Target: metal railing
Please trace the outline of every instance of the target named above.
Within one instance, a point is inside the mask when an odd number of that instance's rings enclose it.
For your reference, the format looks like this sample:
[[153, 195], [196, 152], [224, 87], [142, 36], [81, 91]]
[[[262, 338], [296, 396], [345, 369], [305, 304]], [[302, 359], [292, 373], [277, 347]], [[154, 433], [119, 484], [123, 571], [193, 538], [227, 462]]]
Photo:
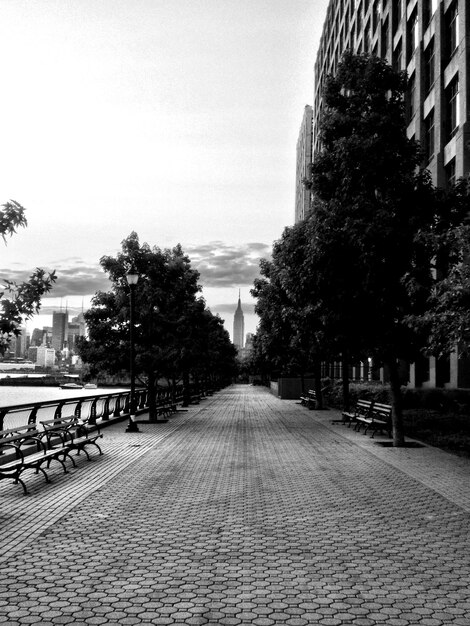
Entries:
[[[63, 417], [74, 416], [87, 421], [91, 424], [96, 424], [98, 419], [101, 423], [117, 417], [128, 415], [130, 410], [130, 390], [121, 390], [82, 396], [12, 405], [0, 407], [0, 431], [28, 424], [40, 425], [40, 422]], [[195, 386], [189, 385], [186, 394], [181, 384], [171, 388], [164, 388], [160, 387], [155, 390], [155, 406], [158, 408], [170, 405], [176, 406], [181, 403], [184, 407], [185, 398], [190, 403], [196, 402], [201, 398], [212, 394], [213, 390], [203, 389], [200, 385], [196, 390]], [[147, 388], [136, 388], [135, 393], [135, 405], [137, 413], [143, 412], [149, 408], [149, 396]]]
[[[93, 425], [98, 419], [106, 421], [113, 417], [117, 417], [129, 413], [130, 390], [112, 392], [83, 396], [13, 405], [0, 408], [0, 430], [8, 429], [27, 424], [38, 424], [42, 421], [69, 416], [75, 416], [87, 420]], [[144, 410], [148, 404], [147, 391], [143, 389], [136, 389], [136, 407], [140, 410]]]

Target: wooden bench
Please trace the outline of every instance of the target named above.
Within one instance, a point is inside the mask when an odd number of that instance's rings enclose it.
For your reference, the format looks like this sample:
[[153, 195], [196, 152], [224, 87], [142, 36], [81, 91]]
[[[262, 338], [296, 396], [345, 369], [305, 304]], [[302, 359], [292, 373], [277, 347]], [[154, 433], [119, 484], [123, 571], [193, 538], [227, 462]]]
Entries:
[[309, 389], [307, 395], [303, 396], [300, 396], [300, 401], [302, 405], [307, 407], [309, 409], [315, 409], [316, 407], [317, 401], [316, 394], [315, 390], [311, 389]]
[[0, 479], [13, 479], [15, 484], [20, 483], [26, 496], [27, 488], [21, 477], [24, 471], [34, 468], [36, 475], [41, 471], [47, 482], [51, 482], [43, 466], [49, 467], [52, 460], [58, 461], [62, 466], [64, 473], [68, 472], [64, 461], [69, 457], [75, 467], [75, 463], [70, 454], [70, 447], [61, 440], [53, 443], [43, 438], [44, 432], [38, 431], [35, 425], [30, 424], [0, 431]]
[[376, 431], [387, 432], [388, 436], [391, 437], [392, 423], [392, 405], [374, 402], [369, 414], [367, 417], [358, 417], [356, 423], [355, 430], [359, 431], [362, 426], [365, 426], [364, 435], [370, 430], [372, 430], [372, 439], [374, 436]]
[[351, 426], [351, 424], [356, 424], [358, 418], [368, 418], [373, 405], [373, 401], [362, 399], [358, 399], [354, 408], [352, 412], [342, 411], [342, 424], [348, 424], [349, 429]]
[[96, 425], [90, 425], [85, 421], [80, 420], [77, 416], [68, 417], [58, 418], [41, 422], [45, 432], [45, 435], [49, 443], [54, 442], [59, 438], [62, 442], [62, 445], [66, 446], [71, 450], [77, 450], [77, 456], [82, 450], [86, 455], [88, 460], [91, 460], [86, 447], [92, 445], [96, 447], [101, 455], [103, 454], [101, 449], [96, 440], [103, 436]]

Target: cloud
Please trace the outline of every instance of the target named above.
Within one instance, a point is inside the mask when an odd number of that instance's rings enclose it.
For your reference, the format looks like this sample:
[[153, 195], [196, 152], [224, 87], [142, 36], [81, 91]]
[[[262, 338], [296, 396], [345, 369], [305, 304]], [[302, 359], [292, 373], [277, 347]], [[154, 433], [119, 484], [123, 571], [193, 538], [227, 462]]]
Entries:
[[81, 306], [71, 306], [66, 302], [60, 305], [54, 304], [48, 305], [47, 303], [49, 299], [48, 298], [44, 298], [41, 305], [39, 313], [42, 316], [51, 315], [55, 312], [60, 310], [64, 312], [66, 310], [71, 317], [76, 316], [84, 310], [86, 311], [88, 307], [86, 305], [83, 309]]
[[185, 251], [192, 261], [192, 266], [200, 272], [202, 284], [207, 287], [237, 287], [241, 285], [252, 285], [255, 278], [259, 276], [259, 262], [261, 258], [269, 257], [271, 253], [271, 245], [256, 242], [238, 245], [228, 245], [218, 240], [202, 245], [186, 247]]
[[[76, 258], [73, 265], [69, 267], [64, 266], [60, 267], [60, 263], [55, 263], [57, 279], [51, 292], [48, 293], [49, 297], [84, 296], [92, 294], [100, 290], [107, 291], [110, 287], [110, 282], [106, 275], [99, 266], [87, 265]], [[19, 283], [28, 280], [33, 271], [13, 268], [0, 268], [0, 276]]]
[[77, 264], [76, 267], [59, 270], [57, 272], [58, 277], [53, 289], [52, 295], [59, 297], [78, 295], [87, 295], [96, 293], [98, 291], [107, 291], [111, 288], [111, 283], [107, 276], [100, 267], [81, 265]]
[[[200, 272], [200, 282], [203, 287], [222, 288], [236, 288], [247, 285], [252, 286], [255, 278], [259, 276], [259, 262], [261, 258], [269, 257], [271, 253], [271, 246], [264, 243], [255, 242], [237, 245], [230, 245], [220, 241], [214, 241], [201, 245], [188, 246], [183, 250], [190, 258], [192, 267]], [[77, 257], [70, 257], [65, 259], [57, 260], [51, 266], [56, 269], [57, 280], [48, 297], [60, 298], [70, 296], [88, 296], [100, 291], [109, 291], [111, 284], [100, 265], [89, 264]], [[32, 268], [27, 270], [15, 263], [9, 268], [0, 268], [0, 280], [4, 277], [17, 282], [27, 281], [32, 272]]]

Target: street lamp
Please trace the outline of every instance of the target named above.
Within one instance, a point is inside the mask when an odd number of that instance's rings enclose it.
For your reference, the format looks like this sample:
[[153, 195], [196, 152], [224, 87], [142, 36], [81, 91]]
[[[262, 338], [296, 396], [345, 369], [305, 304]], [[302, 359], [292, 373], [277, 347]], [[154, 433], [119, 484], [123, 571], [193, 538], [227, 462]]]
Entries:
[[130, 354], [130, 376], [131, 380], [130, 399], [130, 406], [129, 421], [125, 432], [140, 432], [137, 424], [135, 420], [136, 409], [135, 408], [135, 356], [134, 333], [135, 294], [135, 287], [138, 281], [139, 276], [133, 264], [128, 272], [127, 271], [126, 277], [130, 290], [130, 314], [129, 318]]

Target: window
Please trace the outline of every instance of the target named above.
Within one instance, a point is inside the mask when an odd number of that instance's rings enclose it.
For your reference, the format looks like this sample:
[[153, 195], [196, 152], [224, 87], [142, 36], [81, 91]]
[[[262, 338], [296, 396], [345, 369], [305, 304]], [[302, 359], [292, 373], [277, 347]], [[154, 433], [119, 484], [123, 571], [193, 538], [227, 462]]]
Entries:
[[363, 51], [367, 53], [370, 52], [371, 48], [371, 36], [370, 25], [370, 21], [368, 21], [368, 22], [365, 29], [364, 36], [363, 47]]
[[425, 163], [428, 164], [434, 154], [435, 146], [435, 120], [434, 109], [432, 109], [427, 116], [424, 121], [424, 153]]
[[447, 141], [454, 137], [458, 130], [459, 124], [459, 83], [458, 76], [456, 76], [445, 90], [445, 128]]
[[393, 0], [392, 5], [392, 28], [393, 36], [395, 35], [398, 29], [402, 16], [402, 0]]
[[417, 12], [415, 9], [407, 23], [407, 63], [410, 61], [415, 51], [419, 44], [418, 29], [418, 17]]
[[415, 109], [416, 87], [416, 77], [414, 72], [410, 78], [408, 82], [407, 95], [407, 120], [409, 124], [416, 111]]
[[381, 15], [380, 11], [379, 0], [375, 0], [373, 7], [372, 14], [372, 28], [374, 33], [376, 32], [378, 24], [380, 21], [380, 15]]
[[455, 0], [454, 1], [445, 14], [445, 46], [447, 57], [449, 60], [458, 48], [459, 40], [459, 21], [457, 1]]
[[429, 24], [433, 16], [437, 9], [438, 1], [439, 0], [425, 0], [424, 3], [424, 28], [426, 28]]
[[434, 83], [435, 79], [435, 53], [434, 38], [432, 38], [424, 52], [423, 58], [424, 60], [424, 91], [427, 96], [432, 87]]
[[455, 156], [445, 167], [445, 171], [446, 183], [447, 187], [449, 187], [455, 184], [456, 176], [456, 171]]
[[362, 26], [362, 7], [360, 4], [357, 9], [356, 22], [356, 37], [359, 37], [361, 32]]
[[381, 57], [385, 58], [387, 53], [388, 48], [389, 32], [389, 23], [388, 16], [382, 26], [381, 39], [381, 48], [380, 53]]
[[401, 38], [392, 54], [392, 65], [396, 72], [397, 71], [401, 71], [402, 67], [402, 43]]

